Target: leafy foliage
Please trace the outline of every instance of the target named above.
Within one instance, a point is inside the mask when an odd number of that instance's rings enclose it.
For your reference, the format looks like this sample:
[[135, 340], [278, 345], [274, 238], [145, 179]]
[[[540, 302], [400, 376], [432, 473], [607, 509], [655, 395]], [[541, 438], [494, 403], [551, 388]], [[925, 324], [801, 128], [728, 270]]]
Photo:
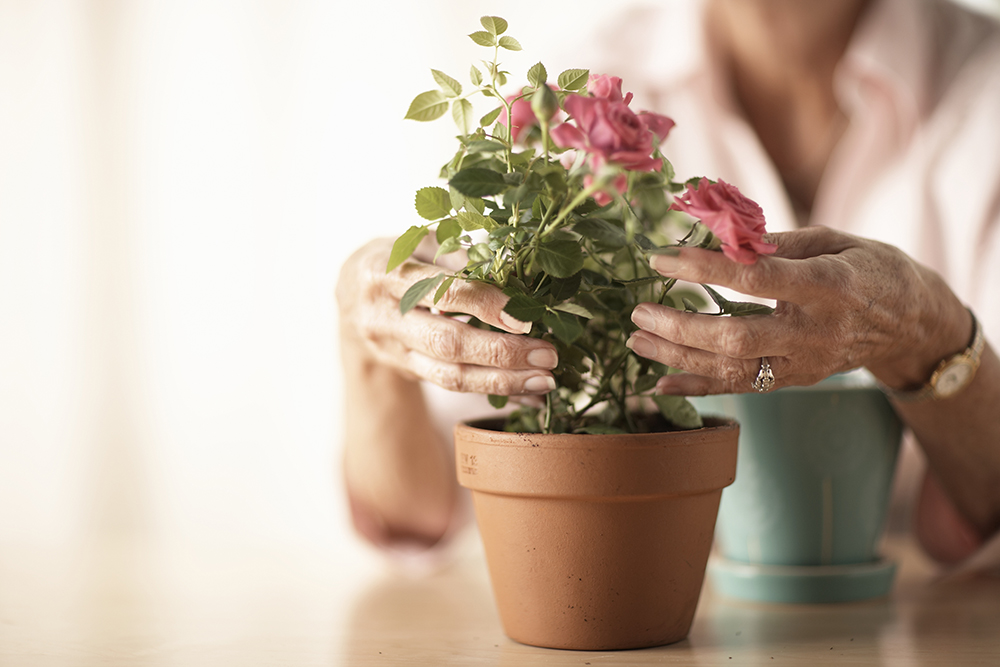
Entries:
[[[657, 253], [676, 253], [679, 246], [718, 247], [718, 241], [707, 228], [684, 215], [669, 211], [668, 194], [682, 190], [668, 161], [655, 148], [653, 156], [663, 160], [659, 171], [590, 174], [579, 159], [568, 169], [561, 160], [565, 151], [552, 146], [548, 133], [548, 117], [535, 109], [538, 122], [523, 145], [512, 144], [506, 123], [515, 101], [542, 99], [548, 93], [547, 70], [539, 61], [526, 72], [527, 85], [510, 100], [500, 91], [510, 73], [501, 70], [497, 55], [501, 49], [520, 50], [520, 42], [506, 34], [508, 23], [499, 17], [482, 17], [482, 29], [468, 35], [476, 44], [493, 50], [493, 57], [470, 69], [471, 91], [443, 72], [431, 70], [439, 89], [417, 95], [405, 117], [425, 122], [443, 116], [449, 106], [461, 134], [458, 152], [440, 171], [449, 188], [425, 187], [414, 198], [418, 215], [429, 223], [408, 229], [394, 244], [387, 270], [393, 270], [407, 259], [433, 227], [440, 255], [465, 250], [468, 260], [464, 269], [420, 280], [404, 294], [400, 310], [407, 312], [433, 293], [436, 304], [456, 279], [496, 285], [510, 298], [503, 310], [516, 319], [533, 324], [528, 335], [550, 341], [558, 351], [557, 388], [545, 396], [545, 408], [519, 407], [508, 416], [507, 430], [594, 433], [636, 432], [651, 428], [642, 413], [657, 411], [677, 429], [700, 428], [700, 415], [684, 397], [653, 395], [657, 379], [672, 370], [632, 353], [625, 343], [636, 329], [629, 318], [634, 307], [643, 301], [696, 310], [709, 303], [703, 296], [652, 271], [648, 256]], [[589, 76], [587, 69], [570, 69], [558, 74], [556, 96], [561, 103], [567, 93], [585, 93]], [[750, 315], [766, 313], [767, 307], [731, 302], [706, 286], [721, 315]], [[627, 191], [603, 207], [592, 197], [620, 173], [627, 175]], [[480, 94], [500, 103], [474, 123], [469, 95]], [[505, 396], [489, 396], [490, 403], [499, 409], [508, 403]], [[681, 240], [672, 240], [666, 229], [680, 230]], [[473, 318], [469, 324], [489, 328]]]

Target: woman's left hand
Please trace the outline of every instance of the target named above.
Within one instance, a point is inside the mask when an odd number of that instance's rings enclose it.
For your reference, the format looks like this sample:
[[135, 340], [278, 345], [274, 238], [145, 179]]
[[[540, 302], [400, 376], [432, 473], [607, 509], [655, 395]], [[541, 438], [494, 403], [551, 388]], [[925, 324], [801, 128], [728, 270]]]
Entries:
[[753, 265], [732, 262], [720, 252], [684, 247], [677, 256], [655, 255], [650, 263], [660, 274], [685, 281], [724, 286], [747, 295], [778, 300], [773, 314], [730, 317], [691, 313], [652, 303], [642, 303], [633, 310], [632, 321], [639, 327], [628, 343], [637, 354], [687, 372], [665, 376], [657, 384], [658, 393], [693, 395], [750, 392], [765, 357], [774, 373], [775, 387], [813, 384], [832, 374], [866, 366], [882, 383], [897, 389], [924, 384], [940, 360], [967, 347], [972, 331], [972, 318], [938, 274], [916, 263], [896, 247], [820, 227], [769, 235], [765, 239], [779, 246], [774, 256], [760, 256]]

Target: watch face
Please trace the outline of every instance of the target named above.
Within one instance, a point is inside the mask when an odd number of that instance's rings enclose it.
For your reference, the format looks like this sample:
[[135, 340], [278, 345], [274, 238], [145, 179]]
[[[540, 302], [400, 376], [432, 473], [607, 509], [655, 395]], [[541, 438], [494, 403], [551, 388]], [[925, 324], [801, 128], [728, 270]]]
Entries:
[[974, 371], [973, 367], [965, 360], [957, 360], [942, 370], [935, 385], [935, 390], [939, 396], [946, 397], [953, 395], [962, 389], [969, 381]]

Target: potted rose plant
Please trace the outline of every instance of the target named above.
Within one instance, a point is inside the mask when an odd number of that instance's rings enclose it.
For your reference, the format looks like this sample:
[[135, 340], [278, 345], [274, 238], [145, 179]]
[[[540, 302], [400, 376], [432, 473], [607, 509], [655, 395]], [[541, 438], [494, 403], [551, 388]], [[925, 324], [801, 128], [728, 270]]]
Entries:
[[[654, 395], [656, 380], [671, 369], [631, 353], [632, 308], [647, 301], [693, 310], [708, 304], [701, 294], [651, 270], [648, 257], [687, 245], [720, 250], [745, 264], [775, 247], [760, 241], [765, 225], [759, 207], [728, 184], [703, 178], [677, 183], [670, 163], [658, 149], [674, 122], [660, 114], [633, 111], [620, 79], [575, 68], [561, 72], [553, 87], [541, 62], [528, 69], [526, 83], [512, 94], [503, 94], [509, 75], [497, 60], [501, 49], [521, 49], [500, 17], [484, 17], [471, 40], [492, 51], [492, 58], [470, 69], [471, 91], [443, 72], [431, 70], [439, 88], [416, 96], [406, 117], [427, 122], [450, 112], [460, 131], [458, 150], [440, 172], [448, 187], [426, 187], [416, 192], [416, 211], [427, 223], [410, 227], [395, 243], [386, 271], [395, 270], [432, 231], [438, 244], [437, 256], [464, 251], [465, 267], [416, 282], [401, 299], [401, 311], [434, 306], [456, 280], [479, 281], [499, 287], [509, 298], [504, 312], [532, 327], [527, 335], [549, 340], [558, 350], [557, 385], [540, 406], [520, 405], [503, 418], [456, 426], [456, 453], [460, 483], [471, 489], [505, 631], [514, 639], [535, 645], [584, 649], [628, 648], [669, 643], [687, 636], [699, 596], [722, 488], [734, 480], [738, 425], [730, 420], [702, 418], [684, 397]], [[765, 306], [733, 302], [705, 286], [721, 317], [768, 312]], [[477, 119], [468, 97], [478, 94], [492, 102], [492, 110]], [[507, 397], [490, 396], [495, 408], [504, 408]]]

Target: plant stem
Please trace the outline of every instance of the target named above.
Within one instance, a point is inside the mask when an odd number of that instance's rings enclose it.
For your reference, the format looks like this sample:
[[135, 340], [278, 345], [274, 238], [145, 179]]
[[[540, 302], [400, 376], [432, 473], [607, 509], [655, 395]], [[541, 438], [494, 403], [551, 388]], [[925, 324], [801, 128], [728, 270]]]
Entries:
[[552, 392], [548, 392], [546, 396], [545, 416], [543, 426], [543, 433], [547, 434], [551, 433], [551, 422], [553, 409], [552, 402]]

